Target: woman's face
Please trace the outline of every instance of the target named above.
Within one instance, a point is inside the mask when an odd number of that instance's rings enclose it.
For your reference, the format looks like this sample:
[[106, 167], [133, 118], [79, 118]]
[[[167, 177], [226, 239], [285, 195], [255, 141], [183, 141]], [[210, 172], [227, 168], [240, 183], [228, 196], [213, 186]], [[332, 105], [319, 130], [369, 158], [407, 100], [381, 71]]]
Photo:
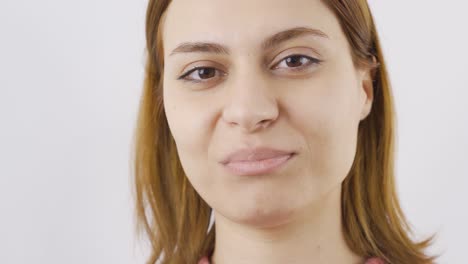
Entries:
[[[163, 92], [164, 105], [170, 129], [175, 140], [182, 165], [189, 180], [200, 195], [217, 213], [235, 222], [260, 226], [272, 226], [286, 221], [339, 186], [350, 170], [355, 154], [359, 122], [369, 114], [372, 101], [372, 90], [369, 72], [354, 67], [348, 43], [335, 15], [320, 0], [173, 0], [168, 9], [163, 26], [164, 63]], [[273, 172], [247, 176], [230, 171], [221, 162], [229, 154], [240, 149], [266, 147], [297, 153]], [[196, 66], [202, 69], [192, 71]]]

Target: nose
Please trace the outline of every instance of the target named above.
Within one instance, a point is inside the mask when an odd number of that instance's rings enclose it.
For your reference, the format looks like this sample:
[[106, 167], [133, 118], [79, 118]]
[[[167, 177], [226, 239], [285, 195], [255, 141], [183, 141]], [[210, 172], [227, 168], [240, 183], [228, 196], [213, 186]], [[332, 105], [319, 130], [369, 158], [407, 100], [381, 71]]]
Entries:
[[233, 81], [228, 89], [228, 94], [225, 106], [222, 115], [223, 120], [231, 127], [237, 127], [244, 132], [251, 133], [269, 126], [278, 118], [279, 111], [277, 101], [274, 92], [268, 84], [268, 81], [258, 75], [259, 74], [252, 71], [250, 74], [244, 74]]

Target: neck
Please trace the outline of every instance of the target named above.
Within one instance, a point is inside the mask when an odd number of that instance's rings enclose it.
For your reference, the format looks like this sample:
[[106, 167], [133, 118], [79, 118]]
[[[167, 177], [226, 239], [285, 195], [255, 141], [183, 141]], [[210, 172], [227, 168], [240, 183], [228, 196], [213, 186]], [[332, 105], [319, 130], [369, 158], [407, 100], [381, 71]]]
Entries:
[[285, 223], [273, 227], [261, 228], [241, 224], [231, 221], [215, 211], [215, 227], [216, 235], [214, 251], [211, 260], [212, 264], [250, 263], [263, 264], [298, 263], [362, 263], [363, 259], [352, 252], [347, 245], [342, 232], [341, 201], [341, 184], [336, 189], [327, 194], [323, 199], [317, 201], [291, 216]]

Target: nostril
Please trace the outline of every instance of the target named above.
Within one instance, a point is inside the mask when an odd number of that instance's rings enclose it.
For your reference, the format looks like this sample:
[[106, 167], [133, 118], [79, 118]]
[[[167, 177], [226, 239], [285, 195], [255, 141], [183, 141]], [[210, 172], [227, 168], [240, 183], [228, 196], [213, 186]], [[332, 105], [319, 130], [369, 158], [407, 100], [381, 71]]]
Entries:
[[260, 125], [264, 127], [265, 127], [272, 121], [268, 119], [266, 119], [261, 121], [260, 120]]

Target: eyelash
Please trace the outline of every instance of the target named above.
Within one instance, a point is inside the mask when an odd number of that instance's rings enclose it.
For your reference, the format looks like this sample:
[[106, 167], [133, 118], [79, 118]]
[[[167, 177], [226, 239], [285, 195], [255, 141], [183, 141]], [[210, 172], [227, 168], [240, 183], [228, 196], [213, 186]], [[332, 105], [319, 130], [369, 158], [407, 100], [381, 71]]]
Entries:
[[[279, 64], [280, 64], [287, 59], [293, 57], [299, 57], [300, 59], [305, 58], [310, 61], [308, 63], [298, 67], [290, 67], [291, 71], [301, 71], [305, 69], [303, 68], [308, 68], [309, 66], [318, 65], [323, 61], [309, 56], [298, 54], [294, 54], [284, 58], [279, 62], [275, 65], [273, 69], [277, 69]], [[206, 67], [200, 66], [202, 67], [196, 67], [183, 74], [179, 77], [176, 79], [188, 82], [199, 83], [208, 82], [208, 81], [213, 78], [209, 78], [204, 80], [192, 79], [187, 79], [186, 77], [192, 74], [192, 73], [201, 69], [213, 69], [217, 70], [213, 67]], [[225, 75], [224, 73], [220, 75]]]

